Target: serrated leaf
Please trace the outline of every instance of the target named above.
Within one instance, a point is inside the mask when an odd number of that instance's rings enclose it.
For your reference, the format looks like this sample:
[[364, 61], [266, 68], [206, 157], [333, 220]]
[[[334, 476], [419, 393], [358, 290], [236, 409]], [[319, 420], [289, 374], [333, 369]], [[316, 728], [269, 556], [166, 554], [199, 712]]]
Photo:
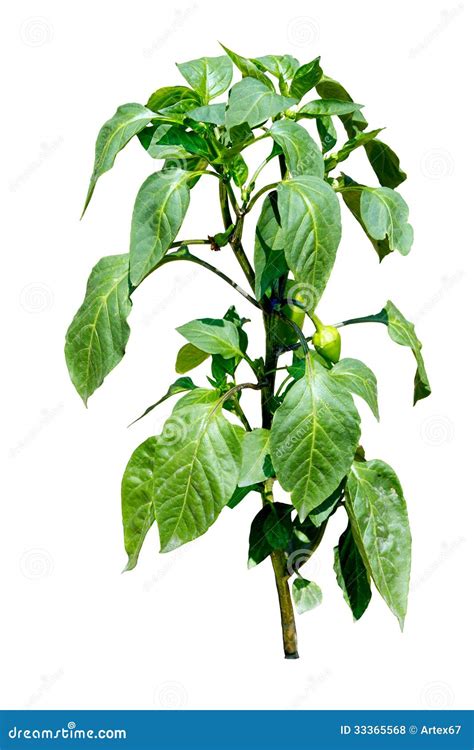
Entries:
[[346, 486], [346, 506], [350, 521], [352, 532], [360, 553], [375, 585], [403, 628], [406, 613], [411, 561], [411, 538], [405, 499], [398, 479], [392, 468], [380, 460], [372, 460], [365, 462], [356, 461], [349, 474]]
[[155, 519], [153, 505], [153, 473], [156, 444], [156, 437], [150, 437], [135, 450], [127, 465], [123, 476], [121, 488], [122, 504], [122, 515], [125, 549], [128, 555], [128, 562], [125, 570], [132, 570], [136, 565], [145, 538]]
[[310, 62], [303, 65], [296, 71], [290, 87], [290, 95], [300, 100], [307, 92], [317, 84], [323, 74], [320, 65], [320, 56]]
[[89, 396], [101, 385], [105, 377], [120, 361], [124, 354], [130, 331], [127, 321], [132, 305], [130, 298], [131, 289], [129, 281], [129, 255], [104, 256], [94, 267], [88, 279], [85, 297], [66, 334], [65, 356], [71, 379], [77, 391], [86, 404]]
[[[325, 75], [324, 74], [316, 84], [316, 89], [319, 95], [324, 99], [334, 99], [349, 102], [353, 102], [352, 98], [345, 88], [337, 81]], [[359, 109], [349, 114], [339, 114], [338, 116], [345, 128], [350, 138], [354, 137], [356, 133], [366, 128], [368, 123]]]
[[331, 372], [333, 378], [352, 393], [364, 399], [370, 408], [377, 420], [379, 420], [379, 416], [377, 392], [377, 382], [376, 377], [372, 370], [359, 360], [350, 358], [344, 358], [334, 365]]
[[285, 257], [283, 231], [280, 224], [277, 201], [277, 193], [275, 192], [265, 198], [262, 207], [261, 213], [256, 226], [254, 253], [255, 281], [255, 293], [258, 300], [262, 298], [267, 290], [275, 280], [288, 272], [288, 268]]
[[219, 354], [226, 358], [238, 356], [242, 356], [239, 343], [239, 332], [236, 326], [227, 320], [206, 318], [207, 319], [197, 319], [181, 326], [176, 329], [183, 336], [192, 344], [208, 354]]
[[322, 295], [334, 264], [341, 235], [340, 209], [336, 194], [328, 184], [319, 178], [311, 176], [300, 177], [283, 181], [278, 187], [278, 202], [284, 239], [285, 254], [287, 263], [297, 282], [309, 285], [314, 289], [315, 306]]
[[408, 255], [413, 242], [413, 228], [408, 222], [409, 209], [403, 198], [392, 189], [383, 187], [379, 188], [373, 188], [363, 187], [360, 202], [361, 217], [369, 234], [376, 240], [382, 240], [387, 239], [390, 250], [397, 250], [403, 255]]
[[370, 163], [382, 186], [394, 189], [407, 178], [406, 173], [400, 169], [400, 165], [399, 158], [389, 146], [380, 140], [376, 139], [365, 145], [365, 150]]
[[184, 101], [186, 105], [192, 107], [194, 101], [194, 106], [201, 104], [200, 96], [190, 88], [183, 86], [170, 86], [163, 87], [155, 91], [149, 98], [146, 106], [150, 109], [157, 113]]
[[419, 400], [425, 398], [431, 394], [431, 389], [423, 358], [421, 351], [422, 345], [416, 335], [414, 325], [406, 319], [397, 307], [389, 300], [384, 307], [387, 317], [388, 332], [393, 341], [403, 346], [407, 346], [411, 348], [417, 364], [417, 369], [415, 374], [414, 389], [414, 405]]
[[241, 56], [221, 44], [222, 47], [230, 59], [242, 73], [243, 78], [250, 77], [258, 80], [266, 85], [271, 90], [275, 90], [271, 81], [250, 59]]
[[371, 597], [370, 581], [366, 567], [357, 547], [349, 524], [339, 540], [338, 544], [334, 549], [334, 569], [338, 583], [343, 593], [344, 598], [351, 609], [355, 620], [360, 619], [370, 603]]
[[178, 69], [189, 84], [200, 96], [205, 105], [212, 99], [225, 92], [231, 83], [233, 74], [232, 63], [227, 55], [215, 57], [205, 57], [177, 64]]
[[331, 371], [324, 368], [311, 351], [306, 357], [306, 367], [304, 377], [297, 381], [287, 393], [281, 406], [276, 410], [271, 430], [270, 453], [277, 477], [283, 488], [291, 493], [292, 502], [297, 509], [301, 520], [324, 501], [338, 486], [350, 467], [360, 438], [360, 419], [351, 395], [331, 377]]
[[130, 276], [132, 284], [137, 286], [141, 281], [157, 264], [163, 257], [176, 237], [183, 221], [189, 204], [190, 189], [188, 185], [189, 173], [179, 169], [157, 172], [146, 179], [137, 195], [133, 212], [130, 243]]
[[261, 482], [267, 478], [264, 469], [265, 458], [269, 453], [269, 448], [270, 430], [258, 428], [250, 432], [246, 432], [242, 441], [242, 463], [239, 477], [238, 486], [243, 487]]
[[230, 91], [229, 102], [225, 115], [225, 122], [228, 132], [233, 128], [245, 123], [251, 128], [264, 123], [270, 118], [284, 111], [296, 103], [295, 99], [279, 95], [268, 89], [266, 85], [260, 81], [249, 77], [235, 84]]
[[294, 177], [301, 175], [312, 175], [324, 179], [325, 169], [322, 153], [316, 143], [305, 128], [293, 121], [285, 120], [279, 120], [272, 125], [269, 132], [273, 139], [281, 148], [284, 154], [289, 172]]
[[166, 393], [160, 399], [150, 406], [137, 418], [130, 424], [134, 424], [144, 417], [159, 405], [171, 397], [183, 392], [195, 389], [196, 387], [190, 377], [183, 377], [177, 379], [174, 383], [170, 385]]
[[196, 389], [182, 398], [176, 405], [170, 418], [166, 421], [161, 435], [157, 437], [153, 474], [154, 480], [153, 505], [159, 529], [162, 552], [167, 552], [202, 535], [216, 520], [220, 512], [232, 496], [236, 488], [241, 460], [241, 450], [239, 434], [234, 427], [222, 414], [222, 400], [215, 391]]
[[314, 582], [300, 577], [294, 579], [292, 586], [292, 593], [298, 614], [302, 614], [320, 605], [322, 601], [322, 592], [319, 586]]
[[226, 106], [223, 102], [200, 107], [193, 109], [187, 113], [187, 117], [199, 122], [214, 124], [218, 126], [223, 126], [225, 123], [225, 112]]
[[90, 201], [99, 177], [113, 167], [117, 155], [131, 139], [135, 135], [148, 125], [151, 120], [155, 117], [155, 113], [148, 108], [136, 103], [130, 103], [119, 107], [113, 117], [106, 122], [100, 130], [96, 141], [94, 165], [82, 215], [85, 212]]
[[364, 106], [351, 101], [346, 101], [334, 99], [319, 99], [305, 104], [296, 114], [298, 118], [307, 117], [331, 116], [335, 115], [339, 116], [344, 115], [351, 114], [361, 109]]

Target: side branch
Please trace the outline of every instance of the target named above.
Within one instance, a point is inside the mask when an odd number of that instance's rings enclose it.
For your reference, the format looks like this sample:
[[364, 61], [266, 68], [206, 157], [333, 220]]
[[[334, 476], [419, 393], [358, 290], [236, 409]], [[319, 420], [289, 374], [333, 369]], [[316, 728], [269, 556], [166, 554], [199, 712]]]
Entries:
[[[189, 253], [177, 252], [165, 256], [160, 263], [160, 266], [172, 261], [185, 260], [192, 262], [205, 268], [221, 278], [238, 292], [249, 302], [257, 308], [261, 309], [260, 305], [255, 298], [242, 289], [240, 286], [224, 273], [208, 262]], [[203, 244], [207, 244], [207, 241], [202, 241]], [[183, 242], [179, 244], [187, 244]]]

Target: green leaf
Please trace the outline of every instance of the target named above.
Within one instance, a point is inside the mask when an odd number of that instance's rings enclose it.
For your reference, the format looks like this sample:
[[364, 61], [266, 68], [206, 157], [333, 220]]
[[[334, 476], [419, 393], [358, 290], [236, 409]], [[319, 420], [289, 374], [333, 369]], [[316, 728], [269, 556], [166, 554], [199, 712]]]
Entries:
[[246, 182], [248, 178], [249, 172], [248, 167], [246, 163], [241, 154], [237, 154], [229, 165], [229, 171], [231, 175], [233, 180], [238, 187], [242, 187]]
[[322, 75], [322, 70], [320, 66], [320, 57], [317, 57], [312, 61], [301, 66], [296, 72], [290, 87], [290, 95], [300, 100], [306, 93], [318, 83]]
[[[324, 99], [334, 99], [349, 102], [353, 102], [352, 98], [344, 87], [337, 81], [325, 75], [324, 74], [316, 84], [316, 89], [319, 95]], [[338, 116], [345, 128], [350, 138], [354, 137], [357, 132], [366, 128], [368, 123], [360, 111], [360, 109], [356, 109], [354, 112], [347, 114], [339, 114]]]
[[136, 286], [161, 260], [175, 239], [184, 219], [189, 203], [190, 192], [188, 187], [189, 173], [179, 169], [168, 171], [156, 172], [146, 179], [137, 195], [133, 212], [130, 243], [130, 275], [132, 284]]
[[252, 568], [259, 564], [270, 555], [273, 550], [278, 549], [284, 549], [288, 542], [288, 529], [291, 535], [291, 513], [292, 509], [290, 505], [282, 503], [267, 503], [257, 514], [252, 522], [250, 531], [249, 540], [248, 568]]
[[430, 395], [431, 389], [424, 362], [423, 357], [421, 353], [422, 345], [416, 335], [414, 325], [406, 319], [394, 304], [389, 300], [384, 307], [387, 317], [388, 332], [393, 341], [401, 345], [410, 347], [416, 360], [417, 368], [415, 375], [414, 388], [414, 405], [418, 401]]
[[293, 178], [302, 175], [313, 175], [320, 178], [324, 178], [325, 171], [323, 155], [316, 143], [305, 128], [292, 121], [281, 120], [274, 123], [270, 129], [270, 134], [274, 140], [281, 148], [285, 156], [288, 169]]
[[394, 189], [407, 178], [406, 173], [400, 169], [400, 164], [398, 156], [395, 153], [388, 145], [377, 139], [376, 139], [365, 145], [366, 153], [370, 163], [382, 186]]
[[181, 326], [175, 329], [192, 344], [208, 354], [219, 354], [226, 358], [238, 356], [242, 356], [239, 344], [239, 333], [237, 327], [232, 323], [223, 319], [197, 319]]
[[263, 468], [265, 459], [269, 452], [269, 448], [270, 430], [257, 428], [250, 432], [246, 432], [243, 438], [242, 445], [242, 463], [239, 477], [238, 486], [242, 487], [255, 484], [263, 481], [267, 478]]
[[222, 400], [215, 391], [196, 389], [185, 396], [177, 403], [170, 418], [166, 421], [161, 435], [157, 437], [153, 473], [153, 503], [160, 534], [161, 552], [167, 552], [202, 535], [214, 522], [235, 491], [241, 463], [241, 448], [238, 430], [222, 415]]
[[329, 518], [338, 506], [342, 499], [344, 481], [321, 503], [317, 506], [308, 514], [307, 519], [317, 528], [321, 527], [324, 522]]
[[172, 396], [183, 392], [195, 389], [196, 387], [190, 377], [183, 377], [177, 379], [174, 383], [170, 385], [165, 395], [160, 398], [160, 399], [150, 406], [137, 418], [130, 424], [134, 424], [148, 414], [156, 407]]
[[100, 130], [96, 141], [94, 165], [82, 215], [84, 214], [90, 201], [99, 177], [113, 167], [117, 155], [131, 139], [135, 135], [145, 128], [156, 114], [148, 108], [136, 103], [130, 103], [119, 107], [113, 117], [106, 122]]
[[243, 80], [235, 84], [230, 91], [228, 107], [225, 116], [226, 127], [228, 131], [237, 126], [246, 123], [252, 128], [265, 122], [295, 104], [297, 100], [276, 94], [260, 81], [253, 78], [244, 78]]
[[86, 405], [89, 396], [101, 385], [105, 377], [120, 361], [124, 354], [130, 331], [127, 321], [132, 305], [130, 298], [131, 289], [129, 281], [129, 255], [104, 256], [94, 267], [88, 279], [85, 297], [66, 334], [65, 356], [71, 379], [77, 391]]
[[192, 119], [199, 122], [214, 124], [218, 126], [223, 126], [225, 123], [225, 111], [226, 107], [225, 103], [218, 103], [200, 107], [193, 109], [187, 113], [188, 118]]
[[348, 185], [340, 190], [344, 202], [360, 225], [376, 251], [380, 261], [386, 256], [392, 252], [387, 239], [376, 240], [369, 234], [361, 216], [361, 210], [360, 205], [363, 186], [350, 179], [347, 175], [343, 175], [344, 184]]
[[296, 113], [298, 118], [305, 117], [314, 117], [350, 114], [361, 109], [363, 105], [352, 102], [333, 99], [319, 99], [308, 103], [305, 105]]
[[267, 76], [258, 68], [256, 64], [249, 59], [241, 56], [227, 48], [221, 44], [222, 47], [228, 56], [242, 74], [243, 78], [250, 77], [258, 80], [266, 85], [270, 90], [274, 90], [273, 84]]
[[362, 191], [360, 202], [361, 217], [369, 234], [376, 240], [388, 240], [390, 250], [397, 250], [403, 255], [407, 255], [411, 248], [413, 240], [413, 228], [408, 222], [409, 209], [403, 198], [392, 189], [383, 187], [379, 188], [372, 188], [364, 187]]
[[183, 63], [178, 63], [177, 66], [183, 76], [190, 85], [200, 96], [205, 104], [226, 91], [232, 80], [233, 72], [232, 63], [227, 55], [215, 57], [205, 57], [193, 60]]
[[125, 571], [135, 568], [145, 538], [155, 519], [153, 505], [153, 474], [156, 438], [151, 436], [135, 450], [127, 465], [123, 476], [121, 489], [122, 499], [122, 514], [125, 549], [128, 555], [128, 561]]
[[370, 408], [377, 420], [379, 420], [379, 416], [377, 392], [377, 382], [376, 377], [372, 370], [359, 360], [350, 358], [344, 358], [334, 365], [331, 372], [333, 378], [352, 393], [364, 399]]
[[188, 343], [181, 347], [178, 353], [176, 361], [175, 369], [178, 374], [183, 374], [193, 369], [206, 360], [209, 356], [208, 352], [204, 352], [192, 344]]
[[350, 607], [355, 620], [359, 620], [367, 608], [371, 598], [370, 581], [366, 567], [357, 547], [349, 524], [339, 540], [338, 545], [334, 549], [334, 569], [338, 583], [343, 593], [344, 598]]
[[300, 577], [294, 579], [292, 586], [292, 593], [298, 614], [302, 614], [320, 605], [322, 601], [322, 592], [319, 586], [314, 582]]
[[322, 150], [324, 154], [331, 150], [337, 144], [337, 132], [330, 116], [323, 116], [316, 118], [316, 125], [322, 146]]
[[201, 104], [200, 96], [190, 88], [183, 86], [170, 86], [160, 88], [150, 96], [146, 106], [150, 109], [157, 113], [170, 107], [176, 104], [184, 102], [191, 107]]
[[255, 58], [252, 61], [257, 67], [275, 76], [281, 83], [293, 77], [299, 66], [298, 60], [290, 55], [268, 55]]
[[291, 515], [294, 509], [291, 505], [278, 502], [269, 503], [270, 511], [264, 521], [263, 527], [264, 535], [272, 550], [285, 550], [290, 542], [293, 529]]
[[169, 124], [161, 124], [156, 127], [149, 127], [144, 129], [138, 136], [140, 141], [151, 157], [160, 159], [165, 158], [186, 160], [193, 155], [201, 156], [209, 160], [212, 158], [206, 140], [196, 133], [185, 130], [182, 126], [178, 126]]
[[358, 133], [352, 138], [347, 141], [338, 152], [329, 157], [326, 161], [326, 171], [330, 171], [340, 163], [346, 160], [353, 151], [361, 146], [365, 146], [374, 139], [384, 128], [380, 128], [372, 131]]
[[411, 538], [405, 499], [398, 479], [392, 468], [380, 460], [372, 460], [367, 462], [355, 462], [348, 477], [346, 488], [346, 506], [350, 521], [352, 532], [360, 553], [375, 585], [403, 628], [406, 613], [411, 561]]
[[291, 492], [292, 500], [302, 521], [315, 508], [325, 501], [338, 486], [350, 467], [360, 438], [360, 419], [351, 395], [332, 378], [331, 371], [324, 368], [313, 353], [306, 355], [306, 367], [304, 377], [297, 381], [287, 393], [281, 406], [276, 410], [271, 431], [270, 452], [278, 480], [284, 489]]
[[315, 306], [321, 297], [333, 267], [341, 235], [340, 207], [336, 194], [328, 184], [319, 178], [311, 176], [301, 176], [294, 179], [285, 180], [278, 186], [278, 201], [284, 238], [286, 260], [297, 282], [310, 285], [314, 288]]
[[227, 503], [227, 507], [234, 509], [251, 491], [260, 492], [260, 485], [253, 485], [251, 486], [241, 487], [237, 487], [234, 492], [231, 498]]
[[273, 282], [288, 272], [284, 249], [284, 242], [283, 231], [280, 225], [280, 219], [277, 202], [277, 193], [273, 192], [266, 197], [263, 203], [261, 213], [257, 223], [256, 229], [254, 253], [255, 281], [255, 294], [259, 301]]

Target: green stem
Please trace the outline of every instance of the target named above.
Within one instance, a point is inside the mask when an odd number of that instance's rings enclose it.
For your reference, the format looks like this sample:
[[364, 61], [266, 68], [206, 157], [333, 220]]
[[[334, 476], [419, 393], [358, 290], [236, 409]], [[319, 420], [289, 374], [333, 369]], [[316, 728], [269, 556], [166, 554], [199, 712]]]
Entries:
[[249, 432], [253, 430], [239, 402], [237, 396], [233, 400], [234, 407], [236, 412], [245, 428], [245, 430]]
[[[167, 255], [160, 261], [159, 265], [163, 265], [169, 262], [182, 260], [186, 260], [194, 263], [212, 272], [231, 286], [245, 298], [246, 300], [259, 309], [261, 309], [261, 307], [257, 300], [240, 287], [240, 286], [224, 273], [214, 266], [202, 259], [188, 252], [186, 253], [171, 253]], [[180, 245], [189, 243], [177, 243]], [[196, 240], [194, 244], [198, 244]]]
[[[240, 266], [252, 290], [254, 290], [255, 284], [255, 273], [246, 255], [241, 242], [241, 236], [243, 224], [243, 217], [238, 217], [234, 232], [229, 241], [229, 243]], [[224, 222], [225, 230], [234, 224], [230, 211], [228, 200], [228, 195], [226, 185], [221, 181], [219, 184], [219, 193], [222, 217]]]
[[[283, 550], [274, 550], [271, 554], [271, 559], [278, 596], [285, 658], [292, 659], [298, 658], [296, 626], [291, 596], [288, 584], [288, 574], [286, 557]], [[270, 407], [270, 403], [274, 393], [276, 369], [278, 365], [278, 353], [274, 339], [274, 328], [278, 318], [273, 314], [264, 313], [264, 320], [266, 343], [266, 349], [264, 369], [267, 374], [267, 381], [262, 390], [261, 404], [262, 414], [262, 427], [271, 429], [273, 415]], [[265, 487], [262, 497], [264, 503], [273, 502], [273, 495], [272, 488], [274, 480], [269, 478], [265, 483]]]
[[277, 188], [280, 183], [276, 182], [267, 185], [261, 188], [252, 198], [245, 209], [245, 213], [250, 212], [255, 204], [262, 195], [267, 192]]
[[378, 323], [387, 324], [387, 315], [384, 307], [379, 313], [372, 315], [358, 317], [346, 320], [336, 324], [334, 327], [338, 328], [354, 324], [363, 323]]

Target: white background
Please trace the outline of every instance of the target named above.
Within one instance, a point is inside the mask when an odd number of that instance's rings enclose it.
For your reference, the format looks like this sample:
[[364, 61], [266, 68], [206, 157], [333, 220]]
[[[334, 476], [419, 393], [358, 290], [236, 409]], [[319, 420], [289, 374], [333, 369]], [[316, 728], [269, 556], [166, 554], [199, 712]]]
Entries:
[[[428, 2], [289, 3], [145, 2], [64, 3], [56, 0], [10, 4], [2, 28], [4, 131], [2, 142], [3, 268], [2, 367], [3, 499], [0, 532], [1, 598], [1, 705], [5, 708], [377, 708], [468, 707], [470, 610], [469, 537], [472, 525], [472, 435], [467, 403], [473, 380], [467, 359], [472, 337], [469, 322], [472, 244], [472, 191], [465, 162], [473, 136], [468, 106], [472, 98], [463, 50], [470, 48], [469, 9], [455, 0]], [[411, 600], [404, 635], [377, 593], [361, 622], [354, 624], [332, 572], [332, 548], [345, 524], [342, 511], [333, 519], [318, 556], [306, 568], [324, 590], [323, 606], [299, 618], [300, 661], [282, 659], [276, 595], [269, 562], [246, 571], [248, 527], [259, 506], [254, 495], [232, 512], [226, 509], [207, 535], [170, 555], [159, 556], [155, 530], [150, 534], [136, 571], [124, 575], [119, 496], [121, 474], [131, 452], [146, 436], [158, 431], [169, 405], [128, 431], [125, 425], [164, 392], [173, 378], [174, 353], [182, 342], [174, 327], [198, 316], [221, 316], [232, 301], [253, 320], [253, 354], [260, 344], [256, 311], [221, 281], [192, 266], [171, 264], [146, 282], [135, 295], [127, 356], [85, 408], [69, 382], [62, 351], [65, 330], [81, 301], [90, 267], [103, 255], [127, 252], [132, 202], [141, 183], [156, 167], [135, 139], [118, 157], [113, 171], [102, 177], [84, 221], [78, 222], [91, 168], [96, 131], [121, 103], [146, 100], [157, 87], [181, 82], [173, 62], [219, 53], [217, 39], [246, 56], [289, 52], [304, 62], [320, 54], [325, 72], [342, 81], [364, 109], [371, 127], [389, 125], [384, 137], [399, 154], [410, 179], [399, 188], [410, 205], [416, 240], [410, 257], [392, 256], [381, 264], [355, 221], [345, 213], [344, 234], [333, 275], [319, 309], [326, 322], [378, 311], [390, 297], [417, 326], [433, 387], [433, 396], [411, 408], [414, 361], [410, 352], [390, 342], [383, 326], [353, 326], [343, 331], [343, 354], [363, 359], [378, 374], [382, 420], [379, 425], [361, 403], [366, 455], [386, 459], [399, 472], [408, 502], [414, 542]], [[220, 230], [214, 180], [196, 186], [182, 235], [205, 236]], [[375, 181], [359, 153], [344, 166], [356, 179]], [[211, 259], [243, 282], [228, 249]], [[258, 422], [257, 398], [244, 396], [255, 426]]]

